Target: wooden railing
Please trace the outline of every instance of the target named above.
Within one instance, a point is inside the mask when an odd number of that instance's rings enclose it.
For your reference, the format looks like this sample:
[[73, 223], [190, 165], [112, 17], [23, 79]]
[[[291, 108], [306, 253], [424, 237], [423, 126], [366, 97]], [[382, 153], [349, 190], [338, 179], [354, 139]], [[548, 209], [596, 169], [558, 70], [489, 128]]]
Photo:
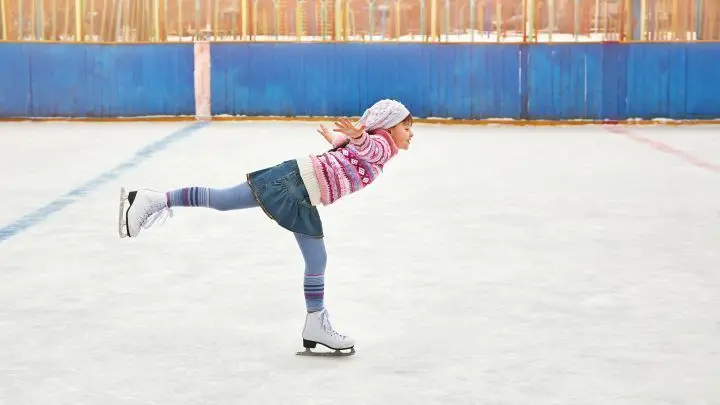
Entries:
[[0, 0], [0, 41], [136, 42], [174, 42], [198, 39], [248, 41], [388, 41], [449, 42], [675, 41], [720, 40], [720, 1], [713, 0], [400, 0]]

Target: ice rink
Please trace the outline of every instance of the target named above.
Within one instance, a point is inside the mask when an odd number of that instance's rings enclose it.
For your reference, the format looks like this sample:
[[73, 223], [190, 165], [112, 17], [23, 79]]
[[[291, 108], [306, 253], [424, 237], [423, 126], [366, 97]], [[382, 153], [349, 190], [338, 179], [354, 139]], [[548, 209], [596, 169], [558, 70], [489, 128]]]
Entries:
[[389, 162], [382, 177], [366, 189], [321, 209], [328, 252], [325, 299], [335, 328], [357, 340], [355, 357], [317, 358], [294, 356], [303, 347], [300, 335], [304, 320], [303, 261], [293, 236], [257, 210], [221, 212], [200, 208], [175, 208], [174, 217], [131, 240], [119, 238], [117, 228], [119, 186], [165, 190], [194, 185], [225, 187], [244, 181], [244, 173], [328, 148], [313, 122], [117, 123], [0, 123], [0, 405], [370, 404], [599, 405], [720, 404], [720, 126], [584, 126], [552, 127], [416, 125], [412, 147]]

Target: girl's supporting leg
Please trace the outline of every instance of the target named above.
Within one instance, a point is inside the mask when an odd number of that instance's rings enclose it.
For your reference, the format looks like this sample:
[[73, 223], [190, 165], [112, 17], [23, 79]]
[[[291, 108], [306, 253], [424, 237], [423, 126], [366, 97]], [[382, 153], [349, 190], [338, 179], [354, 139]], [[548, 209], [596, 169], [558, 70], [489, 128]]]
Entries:
[[323, 238], [316, 238], [296, 233], [293, 233], [301, 250], [305, 262], [304, 281], [304, 292], [307, 312], [314, 312], [324, 310], [324, 277], [327, 260], [327, 256]]
[[167, 199], [167, 205], [170, 207], [205, 207], [222, 211], [242, 209], [259, 206], [247, 182], [245, 182], [234, 187], [221, 189], [204, 187], [188, 187], [175, 190], [166, 193]]
[[[350, 349], [354, 347], [354, 339], [338, 332], [334, 329], [330, 321], [328, 312], [324, 305], [324, 277], [327, 260], [327, 256], [323, 238], [315, 238], [296, 233], [295, 237], [302, 252], [305, 261], [304, 290], [307, 313], [305, 324], [302, 331], [303, 345], [307, 350], [298, 354], [307, 354], [310, 349], [315, 348], [318, 343], [336, 350]], [[354, 354], [354, 349], [349, 353], [342, 353], [342, 355]]]

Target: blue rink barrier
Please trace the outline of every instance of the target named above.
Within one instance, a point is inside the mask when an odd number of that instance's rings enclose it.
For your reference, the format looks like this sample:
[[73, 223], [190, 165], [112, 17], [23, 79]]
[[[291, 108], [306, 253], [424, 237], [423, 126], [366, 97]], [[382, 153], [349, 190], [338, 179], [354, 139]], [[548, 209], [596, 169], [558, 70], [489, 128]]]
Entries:
[[[468, 120], [501, 119], [546, 120], [614, 120], [666, 118], [680, 120], [720, 119], [720, 43], [624, 43], [490, 44], [342, 43], [217, 43], [210, 44], [210, 92], [212, 116], [281, 116], [290, 117], [357, 116], [373, 102], [381, 98], [400, 98], [417, 117]], [[196, 114], [193, 44], [100, 45], [33, 43], [0, 43], [0, 117], [95, 117], [180, 116]]]
[[396, 98], [402, 100], [416, 116], [475, 120], [490, 119], [562, 120], [613, 120], [666, 118], [679, 120], [720, 119], [720, 43], [685, 43], [501, 44], [414, 44], [394, 43], [380, 44], [214, 43], [211, 48], [212, 110], [215, 115], [280, 116], [329, 116], [360, 115], [364, 108], [379, 98]]
[[323, 43], [311, 44], [289, 43], [256, 43], [250, 44], [216, 43], [211, 46], [212, 110], [216, 115], [287, 116], [337, 116], [360, 115], [369, 104], [381, 98], [396, 98], [403, 101], [417, 117], [483, 118], [488, 117], [519, 117], [521, 113], [521, 93], [518, 80], [520, 61], [518, 54], [519, 46], [511, 44], [470, 46], [454, 45], [375, 43]]
[[19, 43], [0, 43], [0, 117], [6, 118], [19, 117], [96, 117], [100, 118], [168, 115], [195, 115], [195, 107], [193, 83], [193, 44], [115, 44], [111, 45], [91, 44]]

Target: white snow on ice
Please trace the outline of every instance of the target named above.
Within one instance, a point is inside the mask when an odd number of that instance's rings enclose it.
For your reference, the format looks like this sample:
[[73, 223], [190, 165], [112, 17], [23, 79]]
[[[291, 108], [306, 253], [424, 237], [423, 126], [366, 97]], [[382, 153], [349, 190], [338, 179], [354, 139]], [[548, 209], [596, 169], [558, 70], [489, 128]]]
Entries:
[[[338, 359], [300, 357], [304, 304], [302, 290], [303, 262], [292, 236], [257, 210], [225, 212], [180, 207], [166, 223], [132, 240], [117, 237], [118, 187], [166, 189], [194, 185], [225, 187], [244, 181], [246, 172], [327, 148], [312, 123], [226, 122], [210, 124], [74, 199], [69, 205], [0, 243], [0, 404], [368, 404], [571, 404], [596, 405], [711, 404], [720, 399], [720, 294], [720, 174], [598, 126], [544, 127], [417, 125], [411, 150], [400, 154], [371, 187], [321, 210], [329, 255], [325, 299], [336, 329], [357, 338], [357, 355]], [[130, 159], [136, 151], [189, 124], [185, 123], [0, 123], [0, 229]], [[716, 127], [629, 127], [625, 130], [661, 142], [711, 163], [720, 164], [720, 134]]]

